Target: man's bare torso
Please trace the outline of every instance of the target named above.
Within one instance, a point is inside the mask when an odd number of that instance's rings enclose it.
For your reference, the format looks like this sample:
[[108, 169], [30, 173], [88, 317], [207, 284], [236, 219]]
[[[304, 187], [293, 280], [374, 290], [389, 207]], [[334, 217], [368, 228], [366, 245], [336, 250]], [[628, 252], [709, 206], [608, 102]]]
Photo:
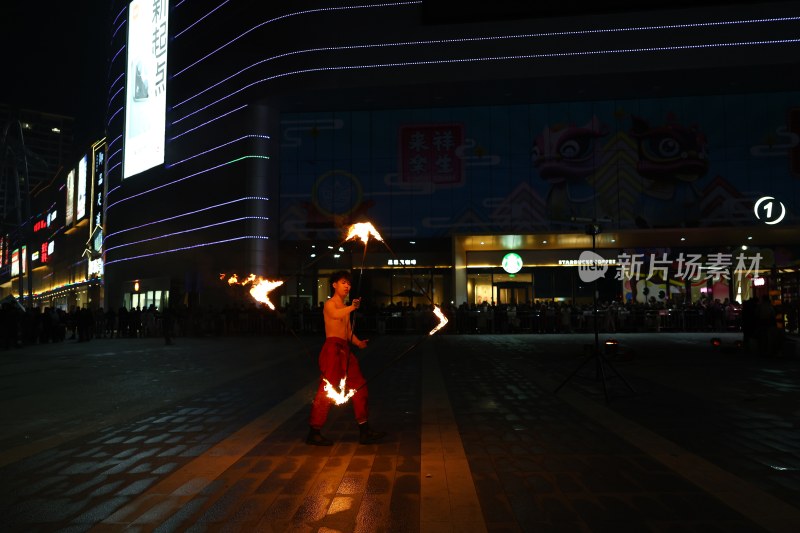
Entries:
[[347, 307], [342, 300], [334, 297], [325, 302], [323, 311], [326, 337], [337, 337], [345, 340], [349, 339], [350, 327], [349, 315], [339, 318], [334, 317], [331, 311], [335, 309], [339, 309]]

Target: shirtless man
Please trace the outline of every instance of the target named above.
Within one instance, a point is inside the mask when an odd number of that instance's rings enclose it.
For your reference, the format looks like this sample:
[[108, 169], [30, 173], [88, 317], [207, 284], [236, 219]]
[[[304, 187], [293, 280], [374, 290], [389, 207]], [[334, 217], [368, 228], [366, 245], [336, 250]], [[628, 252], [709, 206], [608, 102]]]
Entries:
[[349, 271], [339, 271], [330, 276], [330, 282], [335, 294], [324, 305], [323, 311], [326, 339], [319, 356], [319, 366], [322, 374], [317, 392], [313, 402], [309, 421], [310, 429], [306, 442], [311, 445], [322, 446], [330, 446], [334, 443], [321, 434], [321, 429], [327, 418], [332, 401], [324, 390], [325, 383], [323, 378], [327, 379], [334, 387], [339, 388], [341, 378], [346, 376], [346, 390], [357, 389], [358, 391], [350, 400], [353, 406], [354, 414], [360, 430], [359, 443], [364, 444], [374, 443], [386, 436], [385, 432], [375, 431], [368, 425], [367, 388], [356, 357], [350, 351], [349, 343], [361, 349], [366, 348], [369, 340], [360, 340], [351, 329], [350, 314], [360, 306], [360, 299], [354, 299], [349, 306], [344, 303], [351, 289], [350, 276]]

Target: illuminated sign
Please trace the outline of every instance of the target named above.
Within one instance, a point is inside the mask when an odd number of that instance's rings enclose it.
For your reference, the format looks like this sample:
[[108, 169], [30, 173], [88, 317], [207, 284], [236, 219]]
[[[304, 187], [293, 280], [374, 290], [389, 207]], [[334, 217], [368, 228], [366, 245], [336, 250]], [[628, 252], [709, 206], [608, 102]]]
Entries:
[[99, 276], [103, 276], [103, 263], [102, 258], [98, 258], [90, 261], [89, 260], [88, 271], [89, 276], [95, 275]]
[[13, 250], [11, 256], [11, 277], [16, 276], [20, 274], [20, 256], [21, 254], [22, 274], [25, 274], [27, 270], [27, 256], [26, 258], [27, 250], [27, 246], [22, 246], [21, 252], [17, 249]]
[[31, 260], [33, 261], [37, 261], [39, 258], [39, 252], [37, 251], [31, 253]]
[[94, 229], [94, 227], [102, 225], [104, 185], [105, 167], [105, 154], [106, 144], [104, 143], [95, 149], [93, 161], [93, 167], [94, 177], [92, 193], [92, 209], [91, 211], [92, 223], [90, 227], [90, 234]]
[[784, 218], [786, 214], [786, 209], [783, 203], [770, 196], [765, 196], [758, 199], [754, 206], [754, 214], [758, 220], [763, 220], [764, 224], [772, 225], [780, 223]]
[[78, 174], [76, 214], [76, 221], [78, 221], [85, 217], [86, 213], [87, 181], [87, 167], [88, 163], [86, 155], [79, 161]]
[[34, 223], [33, 230], [35, 232], [45, 229], [48, 227], [48, 222], [45, 218]]
[[416, 265], [417, 263], [416, 259], [389, 259], [387, 263], [389, 267], [390, 266], [403, 266]]
[[753, 285], [756, 286], [764, 286], [765, 284], [765, 279], [761, 277], [757, 277], [753, 278]]
[[47, 263], [49, 257], [48, 250], [48, 242], [47, 244], [46, 242], [41, 244], [41, 249], [40, 247], [41, 253], [41, 262], [43, 263]]
[[523, 264], [523, 260], [518, 254], [514, 253], [507, 253], [503, 258], [501, 263], [504, 271], [510, 274], [515, 274], [519, 272], [522, 268]]
[[51, 212], [50, 212], [47, 217], [47, 225], [48, 227], [52, 225], [54, 223], [57, 216], [57, 211], [55, 210]]
[[164, 163], [166, 102], [169, 0], [134, 0], [129, 4], [128, 17], [128, 28], [125, 121], [123, 164], [123, 178], [127, 178]]
[[75, 177], [75, 171], [71, 170], [67, 176], [66, 191], [66, 208], [65, 225], [69, 226], [73, 223], [74, 207], [74, 199]]

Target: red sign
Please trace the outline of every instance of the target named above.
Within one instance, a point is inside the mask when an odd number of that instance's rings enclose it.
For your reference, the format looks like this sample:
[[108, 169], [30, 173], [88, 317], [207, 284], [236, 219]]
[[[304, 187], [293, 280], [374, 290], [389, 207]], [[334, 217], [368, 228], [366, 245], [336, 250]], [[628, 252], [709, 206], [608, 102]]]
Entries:
[[45, 220], [39, 220], [34, 224], [33, 228], [34, 232], [37, 232], [47, 227], [47, 221]]
[[45, 242], [41, 244], [40, 257], [40, 262], [43, 264], [47, 262], [48, 258], [48, 244], [49, 243]]
[[426, 124], [401, 126], [399, 138], [400, 147], [400, 167], [399, 178], [401, 182], [412, 183], [459, 184], [463, 181], [463, 167], [461, 157], [457, 154], [457, 150], [462, 147], [464, 136], [462, 124], [444, 124]]

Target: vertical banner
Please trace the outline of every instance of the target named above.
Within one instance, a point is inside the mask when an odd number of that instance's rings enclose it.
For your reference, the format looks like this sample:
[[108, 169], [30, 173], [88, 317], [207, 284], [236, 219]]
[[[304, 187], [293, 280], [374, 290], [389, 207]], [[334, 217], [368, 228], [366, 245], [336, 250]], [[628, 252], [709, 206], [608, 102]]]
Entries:
[[168, 24], [169, 0], [134, 0], [129, 4], [126, 88], [126, 103], [123, 166], [123, 179], [134, 175], [164, 163], [167, 68]]
[[75, 172], [73, 168], [69, 173], [67, 177], [66, 190], [65, 225], [67, 228], [73, 224], [74, 210], [74, 200], [75, 178]]
[[78, 167], [77, 198], [75, 220], [79, 221], [86, 216], [86, 207], [87, 187], [88, 183], [87, 178], [87, 171], [88, 161], [85, 155], [80, 161]]
[[90, 212], [91, 221], [90, 226], [90, 234], [92, 234], [97, 226], [102, 226], [105, 183], [105, 163], [106, 143], [102, 142], [93, 147], [93, 168], [92, 193], [90, 196], [92, 200]]

